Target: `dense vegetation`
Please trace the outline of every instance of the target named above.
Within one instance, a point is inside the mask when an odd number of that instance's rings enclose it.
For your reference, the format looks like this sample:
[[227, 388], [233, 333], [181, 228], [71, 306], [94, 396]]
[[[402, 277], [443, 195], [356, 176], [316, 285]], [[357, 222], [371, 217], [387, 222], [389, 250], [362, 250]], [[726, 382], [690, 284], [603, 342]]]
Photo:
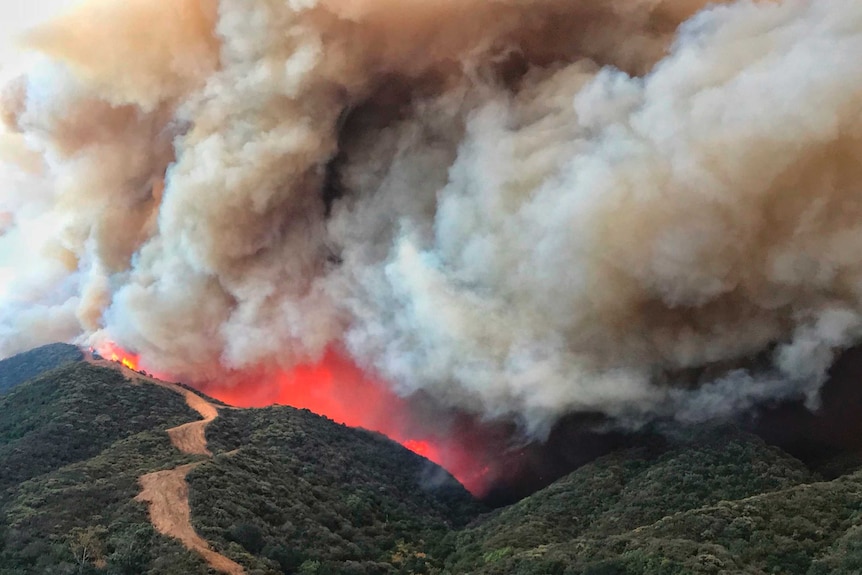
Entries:
[[[365, 573], [425, 572], [442, 562], [444, 554], [437, 546], [447, 531], [465, 524], [480, 509], [469, 494], [443, 470], [380, 435], [344, 427], [306, 411], [286, 408], [243, 411], [225, 410], [207, 432], [215, 457], [199, 466], [190, 476], [193, 519], [199, 532], [219, 549], [248, 567], [249, 575], [288, 573]], [[20, 385], [0, 401], [0, 575], [46, 575], [99, 574], [122, 575], [203, 575], [213, 573], [201, 560], [174, 541], [158, 535], [150, 525], [146, 506], [133, 500], [139, 492], [138, 478], [143, 474], [206, 458], [184, 456], [172, 447], [165, 429], [199, 418], [178, 394], [157, 386], [131, 383], [117, 370], [79, 363], [58, 368]]]
[[574, 575], [626, 575], [710, 573], [795, 574], [858, 573], [862, 565], [862, 533], [858, 526], [862, 513], [862, 474], [852, 474], [831, 482], [818, 481], [801, 463], [752, 436], [726, 427], [695, 431], [689, 438], [673, 439], [669, 445], [627, 450], [603, 457], [541, 491], [451, 537], [457, 550], [447, 560], [447, 573]]
[[120, 372], [109, 368], [98, 367], [85, 363], [74, 363], [48, 372], [0, 397], [0, 473], [0, 490], [75, 462], [94, 457], [117, 440], [148, 430], [169, 428], [198, 418], [197, 414], [186, 406], [182, 397], [164, 388], [146, 385], [130, 385]]
[[140, 490], [137, 483], [139, 475], [190, 461], [173, 448], [164, 429], [198, 418], [197, 414], [187, 407], [182, 396], [154, 385], [133, 385], [116, 370], [76, 362], [48, 372], [18, 386], [0, 400], [0, 534], [0, 575], [68, 575], [81, 573], [203, 575], [210, 573], [201, 560], [176, 542], [156, 534], [150, 523], [145, 505], [132, 501]]
[[0, 361], [0, 396], [16, 386], [43, 373], [69, 363], [81, 361], [84, 355], [78, 347], [67, 344], [57, 343], [44, 346]]
[[[0, 575], [215, 575], [198, 556], [153, 531], [145, 505], [134, 501], [140, 475], [194, 461], [201, 462], [188, 477], [194, 527], [215, 549], [245, 566], [249, 575], [407, 574], [452, 575], [655, 575], [739, 573], [743, 574], [844, 575], [862, 572], [862, 471], [851, 470], [828, 482], [789, 455], [732, 426], [666, 430], [639, 445], [598, 459], [516, 504], [487, 514], [446, 472], [379, 435], [347, 428], [303, 410], [281, 407], [256, 410], [224, 410], [206, 432], [214, 458], [184, 456], [171, 446], [166, 429], [198, 418], [178, 394], [157, 386], [130, 383], [117, 370], [70, 362], [18, 385], [0, 401]], [[35, 368], [18, 361], [0, 363], [0, 377], [10, 364], [18, 374]]]
[[51, 575], [108, 573], [112, 575], [206, 575], [210, 572], [201, 559], [184, 549], [180, 543], [157, 534], [151, 526], [145, 505], [132, 500], [139, 492], [138, 477], [148, 472], [169, 468], [189, 461], [175, 450], [164, 433], [147, 431], [119, 441], [95, 457], [63, 468], [23, 483], [7, 491], [0, 531], [0, 575], [46, 574]]
[[238, 451], [199, 466], [189, 477], [193, 515], [198, 533], [236, 560], [272, 573], [298, 572], [321, 575], [333, 573], [426, 573], [441, 563], [446, 550], [439, 545], [446, 533], [474, 518], [480, 509], [463, 487], [444, 471], [379, 434], [347, 428], [308, 412], [284, 406], [252, 411], [225, 411], [207, 430], [211, 449], [218, 452]]

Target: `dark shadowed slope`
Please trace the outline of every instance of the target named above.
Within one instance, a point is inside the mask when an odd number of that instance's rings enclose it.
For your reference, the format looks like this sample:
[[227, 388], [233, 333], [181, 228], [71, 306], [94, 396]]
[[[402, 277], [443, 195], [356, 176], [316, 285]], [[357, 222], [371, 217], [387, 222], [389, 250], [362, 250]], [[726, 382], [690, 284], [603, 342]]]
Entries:
[[75, 346], [61, 343], [54, 343], [0, 361], [0, 396], [16, 386], [43, 373], [69, 363], [81, 361], [84, 357], [80, 349]]
[[789, 401], [761, 408], [751, 418], [747, 426], [767, 441], [780, 447], [829, 478], [833, 478], [862, 466], [862, 346], [857, 346], [840, 354], [830, 369], [828, 379], [823, 388], [819, 407], [813, 411], [806, 407], [801, 400], [794, 402]]
[[447, 559], [448, 573], [564, 575], [642, 575], [707, 573], [792, 574], [858, 573], [862, 565], [862, 540], [858, 526], [862, 513], [862, 475], [849, 475], [830, 482], [819, 481], [800, 462], [751, 435], [726, 427], [693, 431], [687, 439], [671, 438], [669, 444], [621, 451], [594, 461], [541, 491], [451, 537], [458, 549]]
[[[856, 346], [837, 355], [822, 389], [820, 405], [812, 410], [802, 397], [767, 403], [739, 416], [735, 421], [740, 427], [788, 453], [829, 480], [862, 468], [862, 346]], [[509, 474], [498, 482], [488, 494], [490, 502], [497, 505], [512, 503], [541, 489], [592, 460], [615, 451], [661, 441], [661, 435], [651, 426], [636, 433], [608, 430], [607, 420], [597, 414], [574, 414], [559, 420], [545, 442], [535, 442], [522, 447], [508, 467]], [[757, 365], [764, 360], [760, 357], [751, 357], [747, 363]]]

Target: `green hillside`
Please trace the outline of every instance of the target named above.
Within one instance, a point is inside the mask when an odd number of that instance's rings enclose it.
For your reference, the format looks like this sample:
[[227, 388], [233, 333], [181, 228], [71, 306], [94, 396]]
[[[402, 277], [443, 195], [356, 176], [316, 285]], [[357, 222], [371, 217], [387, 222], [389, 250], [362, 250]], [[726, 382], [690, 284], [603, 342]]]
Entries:
[[[172, 446], [165, 430], [200, 418], [177, 392], [150, 384], [132, 383], [117, 370], [79, 362], [55, 369], [18, 386], [0, 401], [0, 575], [64, 575], [68, 574], [189, 575], [214, 573], [204, 562], [177, 542], [157, 534], [150, 524], [147, 507], [133, 500], [140, 492], [140, 476], [191, 462], [202, 463], [189, 477], [193, 521], [198, 532], [217, 550], [241, 563], [249, 574], [308, 573], [424, 573], [442, 564], [445, 553], [437, 546], [448, 531], [474, 518], [480, 509], [469, 494], [443, 470], [380, 435], [344, 427], [310, 412], [287, 408], [242, 411], [225, 409], [207, 431], [214, 458], [182, 455]], [[90, 551], [82, 561], [75, 560], [82, 549]]]
[[[212, 457], [183, 455], [172, 446], [166, 429], [200, 419], [179, 393], [156, 385], [129, 381], [118, 369], [74, 361], [19, 384], [0, 400], [0, 575], [215, 575], [201, 557], [151, 527], [147, 506], [136, 501], [141, 475], [194, 462], [198, 464], [187, 477], [192, 526], [213, 550], [240, 564], [248, 575], [413, 574], [444, 575], [614, 575], [728, 574], [846, 575], [862, 572], [862, 470], [827, 481], [781, 450], [731, 426], [664, 429], [635, 446], [600, 458], [515, 504], [489, 513], [443, 470], [380, 435], [346, 427], [303, 410], [284, 407], [250, 410], [223, 409], [206, 430]], [[44, 367], [59, 348], [49, 347], [27, 357]], [[36, 368], [19, 357], [12, 364], [20, 374]]]
[[120, 439], [148, 430], [169, 428], [198, 418], [197, 414], [186, 406], [182, 397], [166, 389], [154, 386], [129, 385], [123, 375], [114, 369], [99, 367], [84, 363], [73, 363], [49, 372], [17, 387], [0, 399], [0, 458], [3, 462], [0, 472], [0, 490], [67, 465], [93, 457]]
[[69, 363], [80, 361], [84, 358], [80, 349], [75, 346], [59, 343], [44, 346], [0, 361], [0, 396], [16, 386], [43, 373]]
[[237, 411], [226, 410], [207, 430], [211, 450], [223, 453], [238, 449], [234, 455], [218, 457], [200, 466], [189, 476], [193, 517], [197, 532], [230, 557], [247, 565], [272, 568], [279, 572], [375, 574], [394, 573], [427, 573], [441, 564], [446, 550], [439, 545], [446, 533], [474, 518], [480, 509], [465, 489], [443, 470], [379, 434], [347, 428], [308, 412], [287, 407]]
[[[152, 566], [163, 566], [152, 573], [205, 574], [209, 572], [201, 560], [184, 549], [180, 544], [156, 534], [149, 522], [146, 506], [132, 500], [139, 491], [138, 477], [144, 473], [191, 461], [173, 448], [164, 429], [199, 418], [178, 394], [154, 385], [133, 385], [116, 370], [83, 363], [74, 363], [55, 369], [17, 387], [0, 400], [0, 538], [0, 575], [59, 575], [85, 573], [144, 574]], [[91, 564], [79, 565], [73, 552], [82, 540], [91, 540], [98, 557], [105, 562], [105, 569], [98, 571]]]
[[447, 572], [485, 574], [636, 575], [705, 573], [790, 574], [860, 573], [862, 568], [862, 474], [854, 474], [829, 482], [819, 481], [801, 463], [753, 436], [725, 427], [698, 430], [684, 440], [674, 439], [669, 446], [654, 446], [617, 452], [583, 467], [545, 489], [453, 536], [457, 550], [447, 560]]

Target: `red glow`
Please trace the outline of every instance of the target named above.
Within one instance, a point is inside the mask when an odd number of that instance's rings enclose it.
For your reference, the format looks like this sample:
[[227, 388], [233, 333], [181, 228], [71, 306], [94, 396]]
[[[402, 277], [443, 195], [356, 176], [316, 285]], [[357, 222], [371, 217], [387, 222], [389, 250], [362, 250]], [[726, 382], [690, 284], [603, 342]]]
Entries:
[[426, 441], [418, 440], [408, 440], [403, 443], [404, 447], [422, 456], [432, 460], [436, 454], [436, 450], [432, 444]]
[[[446, 469], [474, 494], [480, 496], [485, 494], [489, 485], [496, 477], [496, 470], [483, 440], [475, 433], [454, 433], [443, 435], [428, 430], [440, 428], [438, 421], [432, 421], [425, 427], [417, 418], [409, 403], [369, 376], [351, 360], [334, 352], [328, 352], [318, 364], [299, 366], [288, 372], [266, 377], [245, 376], [240, 383], [231, 387], [216, 383], [198, 386], [200, 390], [208, 395], [233, 406], [246, 408], [271, 406], [276, 404], [308, 409], [343, 424], [379, 432]], [[97, 347], [98, 354], [135, 371], [140, 371], [140, 357], [111, 342], [104, 342]], [[174, 380], [170, 376], [159, 374], [153, 376], [168, 381]]]
[[94, 351], [103, 358], [109, 359], [114, 362], [122, 364], [125, 367], [134, 371], [140, 371], [140, 359], [138, 355], [127, 352], [117, 345], [111, 342], [102, 342]]
[[[468, 446], [468, 438], [453, 436], [441, 436], [430, 431], [414, 418], [409, 403], [367, 375], [351, 360], [334, 352], [328, 352], [318, 364], [301, 366], [272, 378], [250, 378], [231, 388], [211, 384], [202, 388], [203, 392], [226, 403], [240, 407], [263, 407], [277, 404], [306, 409], [352, 427], [359, 427], [382, 433], [414, 452], [444, 467], [475, 495], [483, 495], [493, 479], [492, 466], [487, 454], [480, 450], [475, 451]], [[477, 437], [471, 437], [469, 443], [479, 442]]]

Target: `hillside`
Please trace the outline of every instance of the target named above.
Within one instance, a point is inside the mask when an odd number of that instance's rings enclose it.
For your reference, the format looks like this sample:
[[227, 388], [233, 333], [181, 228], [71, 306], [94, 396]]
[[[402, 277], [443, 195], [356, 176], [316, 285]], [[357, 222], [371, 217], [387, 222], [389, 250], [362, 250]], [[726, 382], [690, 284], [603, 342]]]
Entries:
[[851, 474], [833, 481], [820, 481], [797, 460], [753, 436], [729, 427], [698, 429], [687, 438], [671, 437], [668, 444], [620, 451], [590, 463], [548, 487], [450, 537], [457, 550], [448, 559], [446, 573], [566, 575], [634, 575], [708, 573], [792, 574], [859, 573], [862, 568], [862, 532], [858, 527], [862, 514], [862, 473]]
[[[208, 573], [203, 562], [170, 539], [157, 535], [149, 523], [146, 507], [132, 500], [140, 490], [137, 480], [142, 473], [190, 461], [173, 449], [165, 429], [197, 417], [180, 396], [158, 386], [134, 385], [116, 370], [78, 362], [46, 373], [20, 385], [0, 400], [0, 495], [0, 571], [3, 575], [87, 573], [96, 561], [117, 573], [139, 574], [143, 565], [155, 567], [154, 573]], [[75, 555], [89, 548], [89, 558]]]
[[0, 361], [0, 395], [4, 394], [16, 386], [45, 372], [70, 363], [81, 361], [84, 356], [80, 349], [75, 346], [61, 343], [56, 343], [37, 348]]
[[277, 572], [381, 574], [388, 573], [426, 573], [443, 562], [444, 550], [438, 545], [448, 531], [465, 525], [480, 509], [468, 494], [446, 471], [378, 434], [337, 425], [307, 411], [284, 407], [239, 411], [227, 410], [208, 428], [208, 440], [217, 458], [196, 468], [189, 476], [193, 517], [197, 531], [231, 557], [249, 565], [281, 569]]
[[[638, 444], [600, 457], [515, 504], [487, 513], [447, 472], [380, 435], [339, 425], [305, 410], [282, 407], [243, 410], [222, 406], [184, 387], [154, 380], [109, 362], [71, 362], [19, 384], [0, 401], [0, 575], [215, 575], [341, 574], [516, 575], [648, 575], [736, 573], [806, 575], [862, 573], [862, 471], [845, 473], [830, 481], [789, 454], [734, 426], [662, 427], [640, 437]], [[3, 365], [25, 370], [51, 364], [42, 352]]]
[[0, 459], [4, 463], [0, 471], [0, 490], [73, 463], [94, 457], [118, 441], [145, 431], [160, 430], [194, 419], [195, 415], [176, 394], [158, 387], [128, 385], [126, 378], [116, 370], [82, 363], [75, 363], [48, 372], [16, 388], [0, 399]]
[[342, 426], [310, 413], [289, 408], [244, 411], [219, 409], [200, 450], [194, 447], [196, 433], [208, 423], [199, 420], [201, 409], [189, 396], [212, 408], [216, 406], [178, 386], [154, 382], [118, 366], [77, 363], [49, 371], [19, 386], [0, 400], [0, 538], [0, 575], [88, 573], [176, 575], [216, 573], [199, 554], [188, 551], [178, 540], [158, 534], [142, 488], [146, 478], [180, 470], [181, 492], [188, 472], [192, 524], [204, 539], [201, 544], [245, 573], [336, 572], [374, 573], [429, 572], [444, 556], [435, 546], [447, 531], [473, 518], [479, 509], [468, 493], [440, 468], [381, 436]]
[[[857, 473], [829, 482], [805, 483], [740, 499], [724, 500], [685, 511], [667, 510], [667, 515], [655, 521], [625, 525], [607, 531], [607, 524], [591, 526], [572, 537], [549, 537], [544, 544], [534, 538], [532, 546], [506, 546], [491, 550], [491, 539], [480, 539], [461, 548], [450, 573], [494, 573], [590, 575], [716, 574], [720, 573], [825, 575], [830, 574], [850, 575], [862, 572], [862, 474]], [[531, 522], [542, 522], [542, 516], [530, 515]], [[464, 567], [465, 555], [472, 566]], [[470, 538], [484, 534], [481, 529]], [[568, 520], [578, 522], [576, 515]]]

